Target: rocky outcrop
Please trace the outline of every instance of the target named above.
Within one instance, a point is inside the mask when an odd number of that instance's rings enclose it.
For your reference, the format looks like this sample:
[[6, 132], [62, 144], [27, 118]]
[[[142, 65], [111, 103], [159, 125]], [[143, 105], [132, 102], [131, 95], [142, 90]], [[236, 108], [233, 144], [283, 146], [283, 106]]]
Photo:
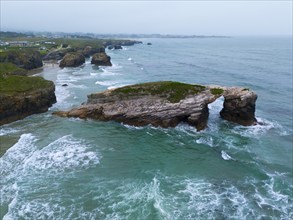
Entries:
[[86, 46], [82, 51], [82, 54], [86, 57], [88, 58], [89, 57], [96, 53], [98, 53], [105, 52], [105, 48], [104, 47], [94, 48], [90, 46]]
[[106, 54], [105, 52], [100, 52], [102, 53], [97, 53], [93, 55], [91, 62], [91, 64], [94, 64], [100, 66], [112, 66], [112, 64], [110, 60], [111, 60], [111, 57]]
[[[159, 82], [139, 84], [106, 91], [99, 93], [88, 95], [88, 99], [86, 103], [69, 111], [61, 111], [53, 113], [62, 117], [69, 117], [90, 118], [103, 121], [107, 121], [112, 120], [131, 125], [140, 126], [149, 125], [167, 127], [173, 127], [182, 122], [188, 123], [193, 126], [198, 130], [206, 129], [209, 113], [208, 104], [214, 101], [219, 97], [223, 95], [225, 97], [224, 108], [221, 113], [222, 117], [230, 121], [236, 122], [245, 125], [251, 125], [255, 123], [254, 110], [251, 106], [255, 106], [256, 94], [242, 88], [235, 88], [194, 85], [176, 82], [165, 81], [167, 82]], [[243, 100], [243, 102], [238, 101], [236, 107], [233, 108], [234, 112], [230, 106], [231, 100]], [[249, 112], [249, 117], [243, 113], [247, 108]], [[237, 112], [241, 112], [240, 116]]]
[[116, 39], [118, 40], [108, 40], [103, 42], [103, 46], [107, 48], [109, 46], [113, 45], [114, 48], [114, 45], [127, 46], [131, 46], [137, 44], [141, 44], [142, 42], [143, 41], [131, 40], [120, 40]]
[[[250, 107], [255, 106], [256, 94], [243, 88], [215, 87], [195, 85], [166, 81], [168, 82], [160, 82], [139, 84], [120, 88], [99, 93], [88, 95], [88, 102], [79, 107], [66, 112], [57, 112], [54, 114], [64, 117], [69, 117], [90, 118], [105, 121], [112, 120], [135, 126], [142, 126], [150, 124], [154, 126], [169, 127], [173, 127], [182, 122], [186, 122], [200, 130], [204, 129], [207, 125], [209, 113], [208, 104], [216, 100], [219, 96], [223, 95], [225, 99], [223, 109], [220, 114], [224, 119], [245, 125], [251, 125], [256, 123], [254, 112], [255, 108]], [[247, 109], [249, 113], [244, 114]], [[236, 106], [234, 104], [237, 99]]]
[[24, 69], [29, 70], [41, 67], [43, 66], [42, 59], [42, 57], [39, 51], [34, 50], [30, 49], [25, 49], [21, 50], [13, 50], [1, 52], [0, 61], [0, 63], [12, 63], [19, 67]]
[[109, 45], [108, 48], [110, 50], [116, 50], [123, 49], [121, 45]]
[[257, 95], [253, 92], [246, 88], [229, 88], [231, 89], [227, 89], [223, 95], [225, 100], [224, 102], [224, 106], [220, 113], [221, 117], [226, 120], [230, 121], [246, 126], [253, 125], [257, 123], [257, 121], [255, 117], [255, 104], [257, 99]]
[[[15, 92], [9, 88], [5, 92], [5, 86], [1, 87], [0, 98], [0, 125], [8, 123], [25, 118], [25, 117], [33, 114], [47, 111], [52, 104], [56, 102], [55, 90], [55, 86], [53, 82], [45, 80], [40, 77], [26, 77], [14, 76], [10, 76], [6, 78], [2, 78], [0, 83], [15, 82], [18, 80], [23, 83], [22, 88], [17, 88], [18, 84], [14, 85], [13, 88], [15, 88]], [[26, 89], [21, 92], [17, 91], [22, 89]], [[10, 77], [14, 77], [11, 81]], [[32, 89], [27, 89], [30, 87]], [[37, 86], [40, 85], [40, 87]]]
[[62, 59], [67, 53], [74, 52], [77, 50], [73, 48], [63, 48], [61, 49], [57, 49], [50, 52], [43, 57], [43, 60], [46, 61], [57, 61]]
[[60, 63], [59, 66], [59, 67], [63, 68], [64, 67], [76, 67], [82, 65], [84, 62], [85, 64], [85, 57], [80, 53], [67, 53], [63, 58]]

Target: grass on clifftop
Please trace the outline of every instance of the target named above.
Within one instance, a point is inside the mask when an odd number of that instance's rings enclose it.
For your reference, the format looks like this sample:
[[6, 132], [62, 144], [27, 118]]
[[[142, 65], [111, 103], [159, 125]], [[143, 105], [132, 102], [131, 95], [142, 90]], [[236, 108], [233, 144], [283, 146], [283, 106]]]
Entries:
[[223, 89], [219, 88], [214, 88], [210, 89], [210, 90], [213, 95], [220, 95], [225, 91]]
[[167, 98], [170, 102], [175, 103], [179, 102], [182, 99], [189, 95], [197, 94], [205, 89], [205, 87], [200, 85], [195, 85], [177, 82], [167, 81], [164, 81], [160, 82], [155, 82], [145, 83], [127, 86], [113, 90], [113, 94], [118, 94], [137, 95], [143, 94], [156, 95], [162, 96]]
[[12, 75], [21, 74], [21, 75], [26, 73], [26, 70], [23, 69], [18, 67], [15, 65], [11, 63], [0, 63], [0, 77], [6, 75]]
[[5, 94], [9, 95], [13, 95], [19, 93], [28, 92], [33, 91], [37, 89], [47, 88], [53, 84], [53, 82], [46, 80], [41, 77], [33, 77], [21, 76], [17, 76], [11, 75], [13, 76], [4, 76], [0, 77], [0, 95]]

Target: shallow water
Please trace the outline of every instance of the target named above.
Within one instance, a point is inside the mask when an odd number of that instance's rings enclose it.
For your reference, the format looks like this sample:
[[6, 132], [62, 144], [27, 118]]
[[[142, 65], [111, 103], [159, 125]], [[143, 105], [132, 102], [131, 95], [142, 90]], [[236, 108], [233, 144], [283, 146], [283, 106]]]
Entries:
[[[188, 39], [147, 39], [143, 42], [152, 42], [153, 46], [137, 45], [119, 50], [106, 52], [112, 57], [113, 66], [99, 68], [91, 65], [89, 60], [80, 68], [62, 68], [47, 66], [39, 75], [54, 81], [56, 86], [57, 103], [46, 113], [30, 116], [25, 119], [0, 127], [1, 149], [0, 167], [1, 206], [0, 217], [4, 219], [251, 219], [293, 219], [292, 148], [292, 38], [281, 37], [277, 38], [262, 37], [256, 38], [230, 38]], [[218, 114], [222, 107], [223, 98], [209, 105], [210, 115], [207, 129], [200, 132], [185, 124], [181, 124], [175, 128], [134, 127], [114, 122], [101, 122], [86, 120], [61, 118], [51, 115], [52, 111], [69, 109], [85, 101], [87, 94], [134, 83], [159, 80], [173, 80], [198, 84], [214, 84], [249, 87], [258, 94], [256, 117], [264, 124], [251, 127], [244, 127], [221, 120]], [[65, 82], [68, 86], [62, 87]]]

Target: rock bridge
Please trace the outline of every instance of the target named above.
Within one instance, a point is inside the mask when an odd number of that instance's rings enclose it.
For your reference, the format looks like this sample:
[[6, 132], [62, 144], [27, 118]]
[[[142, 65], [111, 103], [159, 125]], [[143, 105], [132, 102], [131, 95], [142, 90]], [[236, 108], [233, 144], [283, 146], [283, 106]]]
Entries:
[[207, 127], [209, 112], [208, 105], [221, 96], [224, 96], [224, 103], [220, 115], [223, 119], [246, 126], [253, 125], [257, 123], [255, 116], [255, 104], [257, 97], [255, 93], [246, 88], [234, 87], [212, 86], [206, 86], [196, 85], [167, 81], [155, 82], [132, 85], [88, 95], [87, 102], [78, 107], [68, 111], [60, 111], [53, 114], [63, 117], [78, 117], [84, 119], [89, 118], [104, 121], [112, 120], [130, 125], [139, 126], [151, 125], [165, 127], [174, 127], [180, 123], [185, 122], [199, 130], [201, 130]]

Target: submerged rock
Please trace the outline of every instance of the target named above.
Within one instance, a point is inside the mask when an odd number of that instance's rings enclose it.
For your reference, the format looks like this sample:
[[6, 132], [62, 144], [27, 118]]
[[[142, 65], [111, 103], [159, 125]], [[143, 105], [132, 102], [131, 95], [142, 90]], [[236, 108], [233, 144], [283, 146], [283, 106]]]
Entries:
[[60, 67], [76, 67], [82, 65], [84, 62], [85, 64], [85, 57], [80, 53], [67, 53], [63, 58], [60, 63], [59, 66]]
[[[65, 111], [55, 112], [54, 114], [64, 117], [69, 117], [90, 118], [103, 121], [107, 121], [112, 120], [135, 126], [142, 126], [150, 124], [154, 126], [173, 127], [184, 121], [198, 130], [206, 129], [209, 113], [208, 104], [214, 101], [219, 97], [223, 95], [230, 104], [230, 97], [239, 98], [242, 100], [244, 96], [246, 101], [239, 105], [240, 111], [244, 111], [245, 105], [248, 107], [255, 104], [255, 93], [239, 88], [232, 88], [209, 86], [194, 85], [176, 82], [164, 81], [166, 82], [158, 82], [146, 83], [128, 86], [89, 95], [86, 103], [69, 111]], [[251, 125], [254, 120], [254, 111], [250, 111], [251, 117], [243, 117], [239, 114], [239, 123], [247, 119], [247, 123], [240, 123], [246, 125]], [[224, 109], [228, 116], [230, 112], [229, 103], [226, 109], [224, 103]], [[236, 122], [238, 120], [231, 120], [226, 116], [225, 119]], [[237, 112], [238, 109], [233, 109]]]
[[101, 66], [112, 66], [112, 64], [110, 60], [111, 60], [111, 57], [106, 54], [105, 52], [100, 52], [102, 53], [95, 53], [92, 58], [91, 63], [92, 64], [98, 65]]

